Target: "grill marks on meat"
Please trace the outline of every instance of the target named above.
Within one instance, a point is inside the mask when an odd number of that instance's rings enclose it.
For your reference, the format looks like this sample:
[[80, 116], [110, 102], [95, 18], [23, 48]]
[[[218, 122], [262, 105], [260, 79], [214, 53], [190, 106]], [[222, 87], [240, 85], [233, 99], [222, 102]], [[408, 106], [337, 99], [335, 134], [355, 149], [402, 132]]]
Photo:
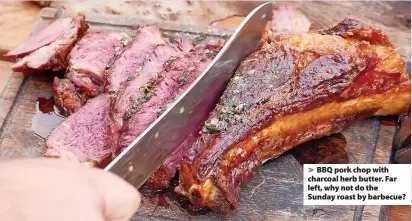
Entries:
[[[333, 31], [323, 30], [318, 34], [277, 34], [271, 37], [272, 44], [248, 57], [239, 67], [224, 93], [219, 103], [206, 122], [201, 135], [195, 142], [181, 163], [179, 172], [180, 184], [176, 191], [186, 196], [196, 205], [209, 207], [221, 213], [228, 214], [237, 208], [241, 184], [247, 183], [264, 161], [277, 157], [286, 151], [303, 142], [341, 131], [355, 120], [374, 115], [389, 115], [404, 113], [410, 105], [410, 82], [404, 71], [404, 63], [396, 51], [385, 42], [372, 39], [387, 39], [381, 32], [377, 32], [373, 29], [371, 33], [380, 33], [381, 36], [372, 35], [371, 42], [365, 41], [368, 37], [352, 35], [349, 40], [338, 36], [345, 31], [337, 33]], [[365, 25], [356, 25], [345, 29], [355, 33], [358, 27], [364, 28], [363, 33], [369, 33]], [[330, 30], [338, 29], [335, 25]]]
[[67, 56], [74, 45], [86, 32], [88, 28], [83, 15], [79, 15], [73, 18], [63, 18], [56, 21], [49, 26], [38, 33], [32, 36], [16, 48], [8, 53], [7, 55], [21, 57], [23, 58], [10, 68], [14, 71], [26, 72], [32, 70], [50, 70], [57, 71], [67, 69]]
[[162, 39], [161, 34], [158, 28], [154, 26], [144, 26], [139, 28], [137, 36], [132, 40], [121, 54], [117, 55], [113, 62], [107, 71], [106, 91], [111, 94], [115, 94], [123, 88], [123, 84], [129, 81], [134, 78], [139, 71], [143, 64], [147, 59], [148, 54], [159, 44], [165, 44], [165, 41]]
[[95, 166], [102, 167], [106, 165], [111, 159], [111, 139], [108, 135], [109, 126], [109, 120], [110, 100], [108, 94], [101, 94], [96, 97], [91, 99], [81, 108], [75, 113], [70, 116], [57, 126], [49, 135], [46, 141], [47, 149], [45, 155], [49, 157], [56, 157], [68, 159], [91, 164]]
[[69, 55], [69, 68], [66, 74], [66, 78], [70, 79], [74, 84], [79, 89], [90, 97], [93, 97], [103, 92], [104, 71], [110, 60], [114, 57], [116, 52], [120, 53], [124, 45], [124, 43], [130, 41], [130, 37], [122, 33], [115, 33], [95, 32], [87, 35], [78, 42]]
[[207, 46], [207, 49], [202, 47], [195, 49], [191, 52], [175, 58], [165, 64], [163, 71], [158, 76], [155, 81], [149, 85], [149, 89], [144, 91], [146, 97], [147, 97], [146, 101], [139, 105], [131, 115], [127, 115], [124, 120], [119, 139], [119, 149], [125, 148], [136, 138], [162, 113], [167, 109], [167, 105], [173, 102], [175, 98], [176, 98], [187, 89], [202, 72], [212, 60], [220, 48], [213, 46]]

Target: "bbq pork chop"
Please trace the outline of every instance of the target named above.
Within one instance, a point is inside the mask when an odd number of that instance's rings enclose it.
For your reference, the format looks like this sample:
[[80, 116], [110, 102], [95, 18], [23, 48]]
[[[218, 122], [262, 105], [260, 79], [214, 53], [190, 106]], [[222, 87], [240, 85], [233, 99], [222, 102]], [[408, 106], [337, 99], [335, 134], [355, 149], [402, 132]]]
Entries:
[[88, 26], [85, 21], [85, 17], [83, 15], [79, 15], [73, 18], [62, 18], [57, 20], [41, 31], [33, 35], [17, 47], [9, 52], [8, 52], [7, 56], [15, 56], [21, 59], [10, 68], [14, 71], [27, 72], [31, 70], [50, 70], [57, 71], [66, 69], [68, 64], [67, 60], [67, 56], [74, 45], [86, 32], [88, 30]]
[[411, 105], [410, 82], [405, 72], [405, 63], [382, 32], [378, 29], [363, 24], [355, 20], [347, 19], [330, 28], [311, 33], [291, 34], [274, 34], [271, 38], [271, 43], [266, 45], [259, 51], [251, 55], [240, 65], [216, 107], [205, 124], [201, 134], [182, 161], [179, 172], [180, 184], [175, 191], [189, 198], [193, 204], [210, 208], [224, 214], [229, 214], [238, 207], [240, 187], [250, 179], [264, 162], [277, 157], [288, 150], [306, 141], [341, 131], [354, 121], [370, 116], [398, 115], [406, 112]]

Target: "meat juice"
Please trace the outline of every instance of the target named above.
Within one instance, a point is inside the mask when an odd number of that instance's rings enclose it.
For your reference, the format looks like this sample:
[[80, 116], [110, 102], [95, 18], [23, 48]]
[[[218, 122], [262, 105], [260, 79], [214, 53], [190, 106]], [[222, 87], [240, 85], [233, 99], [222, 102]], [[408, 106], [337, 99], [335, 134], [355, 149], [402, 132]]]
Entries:
[[65, 119], [63, 115], [54, 104], [54, 101], [52, 97], [49, 98], [39, 97], [36, 103], [36, 111], [32, 119], [32, 129], [35, 134], [45, 140], [48, 135], [59, 123]]

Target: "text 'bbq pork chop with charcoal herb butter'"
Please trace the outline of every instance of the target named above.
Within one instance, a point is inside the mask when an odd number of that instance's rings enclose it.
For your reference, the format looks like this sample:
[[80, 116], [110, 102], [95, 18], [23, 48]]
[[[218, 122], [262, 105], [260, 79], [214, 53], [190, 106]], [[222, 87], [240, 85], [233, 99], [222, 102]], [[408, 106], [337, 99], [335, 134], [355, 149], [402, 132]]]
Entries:
[[267, 44], [259, 51], [251, 55], [240, 65], [216, 107], [205, 124], [202, 132], [181, 163], [179, 172], [180, 184], [175, 191], [189, 198], [192, 203], [199, 206], [207, 207], [224, 214], [229, 214], [238, 207], [240, 187], [250, 179], [264, 162], [277, 157], [286, 151], [306, 141], [341, 131], [354, 121], [370, 116], [398, 115], [406, 112], [410, 106], [410, 82], [405, 72], [405, 63], [394, 49], [386, 36], [379, 29], [365, 25], [356, 20], [347, 19], [329, 28], [309, 33], [290, 34], [284, 33], [274, 33]]

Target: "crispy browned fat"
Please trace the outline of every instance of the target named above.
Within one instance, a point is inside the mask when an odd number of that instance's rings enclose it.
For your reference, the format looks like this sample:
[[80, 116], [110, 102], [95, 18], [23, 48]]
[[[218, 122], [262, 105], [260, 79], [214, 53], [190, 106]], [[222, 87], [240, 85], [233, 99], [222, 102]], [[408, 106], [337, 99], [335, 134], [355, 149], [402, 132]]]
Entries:
[[202, 133], [183, 160], [180, 166], [180, 184], [175, 191], [188, 197], [193, 204], [210, 208], [223, 214], [229, 214], [238, 207], [240, 187], [252, 177], [263, 162], [277, 157], [286, 151], [306, 141], [341, 131], [356, 120], [371, 116], [398, 115], [409, 110], [411, 101], [410, 90], [410, 81], [405, 72], [405, 62], [395, 50], [385, 34], [380, 30], [352, 19], [346, 19], [329, 28], [309, 33], [290, 34], [275, 33], [270, 36], [269, 41], [261, 50], [249, 56], [239, 67], [216, 107], [206, 122]]

